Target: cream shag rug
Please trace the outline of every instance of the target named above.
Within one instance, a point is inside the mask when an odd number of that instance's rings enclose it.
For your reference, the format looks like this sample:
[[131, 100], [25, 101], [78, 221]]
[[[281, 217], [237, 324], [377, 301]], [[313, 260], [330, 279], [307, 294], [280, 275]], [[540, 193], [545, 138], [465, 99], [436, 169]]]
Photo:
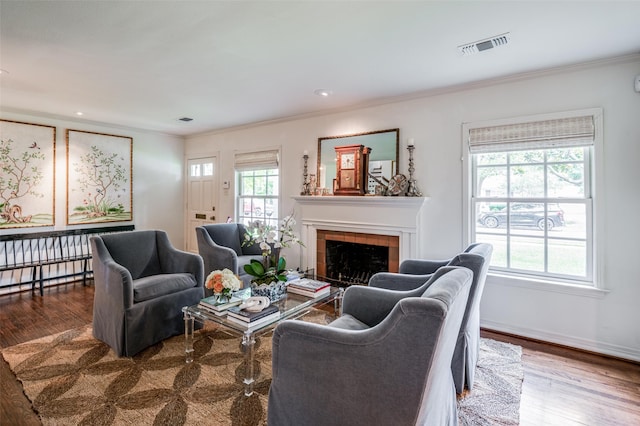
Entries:
[[[108, 346], [92, 337], [91, 326], [87, 326], [3, 349], [2, 354], [23, 386], [24, 391], [44, 425], [242, 425], [266, 425], [267, 396], [271, 379], [271, 335], [261, 337], [256, 341], [254, 370], [258, 376], [253, 397], [245, 398], [243, 392], [244, 360], [240, 338], [215, 329], [204, 329], [197, 332], [194, 363], [185, 364], [184, 336], [175, 336], [147, 349], [133, 358], [117, 358]], [[458, 402], [460, 424], [465, 425], [518, 425], [520, 396], [523, 376], [520, 347], [482, 338], [480, 359], [473, 391]], [[316, 311], [304, 318], [318, 323], [328, 320], [321, 311]]]

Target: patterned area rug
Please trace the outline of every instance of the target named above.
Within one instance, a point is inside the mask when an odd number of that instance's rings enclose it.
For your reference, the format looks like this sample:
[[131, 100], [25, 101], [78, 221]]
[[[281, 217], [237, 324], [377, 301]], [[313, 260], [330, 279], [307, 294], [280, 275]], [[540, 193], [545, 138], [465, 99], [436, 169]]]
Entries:
[[[195, 344], [195, 361], [185, 365], [183, 336], [176, 336], [147, 349], [133, 358], [117, 358], [106, 345], [92, 337], [90, 325], [4, 349], [2, 355], [23, 385], [24, 391], [44, 425], [204, 425], [266, 425], [267, 398], [271, 374], [271, 336], [260, 337], [256, 343], [254, 369], [259, 375], [253, 397], [244, 398], [242, 382], [244, 365], [240, 338], [215, 329], [200, 329]], [[460, 421], [462, 425], [518, 425], [522, 379], [521, 347], [482, 338], [480, 361], [473, 392], [459, 401]], [[326, 322], [324, 313], [317, 311], [304, 318], [315, 322]]]

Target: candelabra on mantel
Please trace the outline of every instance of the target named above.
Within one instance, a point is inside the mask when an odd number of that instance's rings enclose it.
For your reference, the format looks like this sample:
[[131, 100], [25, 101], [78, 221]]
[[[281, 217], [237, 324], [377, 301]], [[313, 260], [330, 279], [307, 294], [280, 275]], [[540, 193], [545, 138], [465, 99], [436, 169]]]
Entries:
[[424, 194], [418, 189], [416, 180], [413, 177], [413, 172], [415, 171], [413, 159], [413, 152], [415, 148], [414, 141], [413, 139], [408, 139], [407, 148], [409, 152], [409, 167], [408, 169], [409, 173], [408, 188], [407, 186], [406, 196], [413, 197], [420, 197]]
[[308, 179], [308, 160], [309, 156], [307, 150], [305, 150], [303, 154], [304, 163], [303, 174], [303, 183], [302, 190], [300, 194], [300, 195], [304, 196], [308, 195], [312, 195], [310, 189], [310, 185]]

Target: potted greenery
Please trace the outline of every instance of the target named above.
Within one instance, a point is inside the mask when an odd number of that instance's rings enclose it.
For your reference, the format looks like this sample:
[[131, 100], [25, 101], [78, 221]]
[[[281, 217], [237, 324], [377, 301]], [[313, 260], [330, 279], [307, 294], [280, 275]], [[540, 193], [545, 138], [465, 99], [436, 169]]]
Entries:
[[243, 245], [254, 244], [259, 244], [262, 251], [262, 261], [254, 260], [244, 266], [245, 272], [253, 277], [251, 281], [252, 294], [258, 296], [267, 296], [273, 301], [280, 299], [286, 294], [286, 260], [280, 256], [281, 248], [288, 247], [292, 244], [298, 244], [303, 245], [294, 232], [293, 228], [296, 223], [292, 213], [280, 221], [277, 228], [260, 221], [251, 222], [247, 227], [247, 231]]

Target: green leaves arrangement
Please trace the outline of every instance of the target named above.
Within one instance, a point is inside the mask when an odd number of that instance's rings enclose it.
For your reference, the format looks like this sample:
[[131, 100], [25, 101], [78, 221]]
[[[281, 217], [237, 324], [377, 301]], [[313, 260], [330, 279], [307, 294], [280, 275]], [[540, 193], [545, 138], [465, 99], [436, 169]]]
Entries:
[[252, 259], [249, 264], [244, 265], [244, 271], [255, 278], [251, 281], [257, 284], [268, 284], [275, 281], [286, 281], [286, 260], [281, 256], [277, 262], [277, 266], [273, 267], [265, 268], [262, 262]]

